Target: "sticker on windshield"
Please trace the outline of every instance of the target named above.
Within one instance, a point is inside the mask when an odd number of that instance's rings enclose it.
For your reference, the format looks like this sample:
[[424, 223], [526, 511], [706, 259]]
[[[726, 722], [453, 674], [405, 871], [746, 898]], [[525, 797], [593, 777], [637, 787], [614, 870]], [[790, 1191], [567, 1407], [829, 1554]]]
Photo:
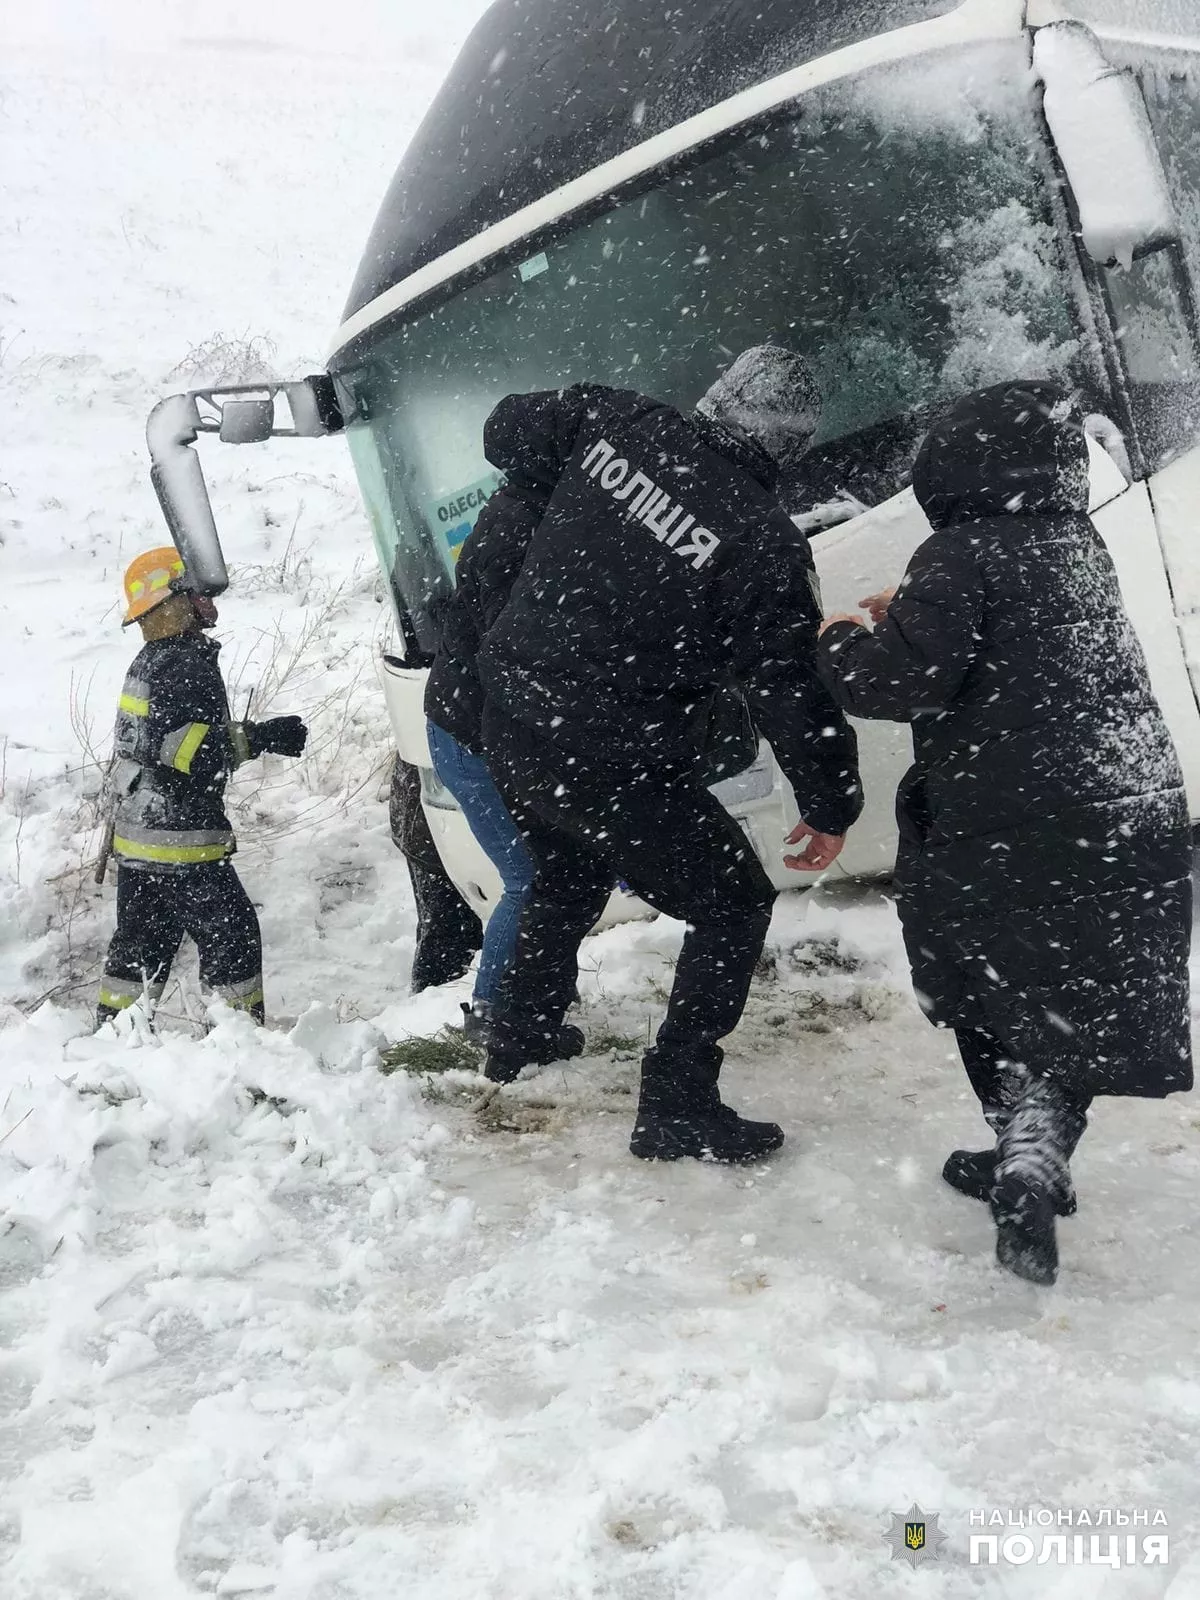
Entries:
[[526, 282], [548, 270], [549, 263], [546, 254], [542, 252], [519, 264], [518, 271], [521, 281]]
[[503, 479], [494, 470], [472, 483], [441, 498], [433, 504], [430, 521], [442, 533], [451, 563], [456, 562], [460, 549], [474, 525], [480, 510]]

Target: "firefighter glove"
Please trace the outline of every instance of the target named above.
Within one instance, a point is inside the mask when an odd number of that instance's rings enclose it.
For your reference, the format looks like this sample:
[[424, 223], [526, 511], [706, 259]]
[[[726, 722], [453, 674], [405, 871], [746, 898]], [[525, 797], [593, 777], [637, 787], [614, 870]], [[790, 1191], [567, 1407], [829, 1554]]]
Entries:
[[245, 730], [252, 755], [275, 753], [286, 756], [298, 757], [303, 753], [309, 731], [299, 716], [283, 716], [256, 723], [245, 723]]

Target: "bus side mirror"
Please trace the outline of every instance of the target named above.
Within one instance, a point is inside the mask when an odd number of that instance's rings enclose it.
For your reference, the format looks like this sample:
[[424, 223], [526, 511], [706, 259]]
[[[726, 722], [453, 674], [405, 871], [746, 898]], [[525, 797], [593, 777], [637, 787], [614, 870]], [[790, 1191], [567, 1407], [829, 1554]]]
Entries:
[[1044, 85], [1044, 115], [1077, 205], [1084, 245], [1097, 264], [1119, 263], [1128, 270], [1134, 258], [1180, 240], [1179, 226], [1141, 91], [1133, 75], [1110, 65], [1095, 34], [1083, 23], [1059, 20], [1038, 28], [1033, 41], [1034, 70]]
[[274, 399], [270, 396], [262, 398], [227, 400], [221, 405], [218, 435], [222, 442], [240, 444], [264, 442], [271, 437], [274, 429]]
[[[166, 397], [153, 408], [147, 423], [147, 438], [151, 459], [151, 479], [173, 541], [187, 568], [189, 587], [208, 595], [220, 594], [228, 587], [228, 575], [196, 445], [199, 433], [216, 433], [224, 443], [260, 443], [277, 436], [315, 438], [339, 432], [345, 425], [331, 376], [317, 373], [295, 382], [242, 385], [195, 390]], [[283, 425], [276, 425], [276, 397], [283, 394], [290, 416]]]
[[284, 384], [284, 392], [292, 417], [296, 435], [303, 437], [324, 437], [342, 430], [345, 426], [332, 377], [326, 373], [317, 373], [297, 382]]

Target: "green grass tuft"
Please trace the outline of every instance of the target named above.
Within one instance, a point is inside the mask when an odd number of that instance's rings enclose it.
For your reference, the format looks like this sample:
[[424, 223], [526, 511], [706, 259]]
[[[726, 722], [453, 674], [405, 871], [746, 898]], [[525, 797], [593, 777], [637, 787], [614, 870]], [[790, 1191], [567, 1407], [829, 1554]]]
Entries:
[[439, 1074], [454, 1070], [478, 1072], [483, 1053], [466, 1040], [462, 1030], [447, 1025], [433, 1036], [413, 1036], [399, 1041], [380, 1052], [380, 1071], [387, 1074], [400, 1070], [414, 1075]]
[[612, 1053], [621, 1059], [640, 1055], [647, 1045], [648, 1040], [640, 1036], [624, 1035], [605, 1028], [587, 1037], [586, 1054], [590, 1056], [596, 1056]]

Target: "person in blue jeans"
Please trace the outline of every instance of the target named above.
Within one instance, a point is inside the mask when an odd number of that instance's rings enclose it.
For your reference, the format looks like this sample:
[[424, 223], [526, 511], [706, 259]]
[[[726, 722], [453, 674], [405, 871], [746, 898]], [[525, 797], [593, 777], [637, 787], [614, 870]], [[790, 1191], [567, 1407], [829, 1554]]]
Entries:
[[[490, 1009], [500, 982], [514, 957], [521, 911], [533, 882], [534, 866], [521, 835], [484, 762], [480, 729], [484, 696], [475, 665], [480, 642], [504, 608], [549, 497], [550, 462], [543, 482], [537, 457], [510, 475], [484, 506], [458, 557], [455, 590], [436, 609], [439, 642], [425, 694], [428, 740], [435, 773], [459, 805], [476, 840], [495, 867], [503, 884], [503, 895], [487, 921], [472, 1003], [463, 1007], [466, 1036], [487, 1047]], [[579, 1028], [563, 1024], [549, 1048], [548, 1060], [568, 1059], [581, 1053], [585, 1040]], [[506, 471], [509, 463], [492, 455], [485, 432], [485, 448], [492, 463]]]
[[468, 1036], [486, 1042], [487, 1020], [498, 985], [514, 954], [521, 911], [533, 880], [534, 864], [483, 759], [431, 719], [427, 726], [429, 747], [437, 777], [458, 803], [475, 838], [500, 875], [504, 891], [486, 923], [471, 1007], [465, 1009], [464, 1025]]

